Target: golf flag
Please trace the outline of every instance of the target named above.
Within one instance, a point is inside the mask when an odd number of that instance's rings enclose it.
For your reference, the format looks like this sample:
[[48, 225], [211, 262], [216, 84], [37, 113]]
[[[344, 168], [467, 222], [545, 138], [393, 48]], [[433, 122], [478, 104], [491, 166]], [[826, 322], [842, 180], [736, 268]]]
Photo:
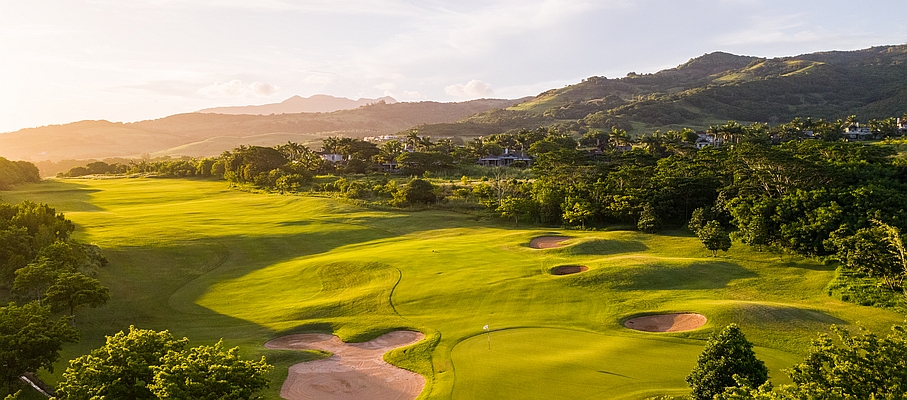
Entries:
[[489, 325], [485, 324], [487, 325], [484, 325], [483, 330], [487, 330], [489, 329]]

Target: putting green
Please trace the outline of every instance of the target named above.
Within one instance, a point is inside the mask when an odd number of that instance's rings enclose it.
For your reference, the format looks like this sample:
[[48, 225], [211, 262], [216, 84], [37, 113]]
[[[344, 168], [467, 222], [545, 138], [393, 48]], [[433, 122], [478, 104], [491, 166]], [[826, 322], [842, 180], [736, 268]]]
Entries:
[[[456, 400], [510, 398], [516, 392], [524, 399], [547, 399], [568, 397], [572, 399], [639, 399], [662, 394], [684, 395], [690, 391], [683, 380], [694, 366], [702, 347], [702, 341], [618, 336], [563, 329], [541, 328], [520, 328], [497, 331], [472, 337], [458, 344], [451, 355], [456, 374], [452, 398]], [[802, 359], [799, 355], [757, 347], [757, 354], [769, 367], [772, 377], [781, 377], [780, 369], [788, 367]]]

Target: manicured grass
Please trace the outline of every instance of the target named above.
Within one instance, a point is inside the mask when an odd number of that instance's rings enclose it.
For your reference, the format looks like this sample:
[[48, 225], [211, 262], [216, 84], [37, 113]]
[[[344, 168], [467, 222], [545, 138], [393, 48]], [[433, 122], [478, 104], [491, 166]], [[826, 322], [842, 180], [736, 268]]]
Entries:
[[[457, 345], [452, 353], [454, 365], [470, 365], [464, 369], [457, 368], [453, 399], [492, 399], [511, 398], [512, 393], [520, 393], [523, 399], [551, 399], [555, 398], [602, 399], [636, 398], [668, 394], [683, 395], [689, 392], [683, 380], [689, 372], [687, 366], [695, 364], [702, 347], [701, 342], [690, 340], [667, 340], [639, 335], [635, 337], [602, 335], [598, 333], [562, 329], [540, 328], [523, 328], [499, 331], [471, 338]], [[798, 356], [772, 349], [757, 348], [757, 355], [775, 372], [798, 361]]]
[[[276, 399], [288, 365], [316, 355], [263, 349], [266, 340], [294, 332], [333, 332], [349, 341], [364, 341], [396, 328], [418, 329], [427, 334], [427, 342], [391, 353], [387, 359], [426, 375], [428, 383], [422, 397], [434, 399], [497, 398], [633, 398], [686, 392], [684, 378], [692, 368], [707, 336], [736, 321], [770, 367], [776, 383], [785, 376], [778, 370], [798, 361], [817, 332], [827, 331], [830, 324], [850, 325], [857, 321], [881, 334], [904, 318], [898, 313], [845, 303], [827, 296], [826, 287], [835, 270], [814, 261], [757, 252], [738, 244], [716, 259], [692, 236], [682, 231], [653, 235], [624, 231], [576, 231], [515, 227], [508, 221], [477, 221], [473, 216], [443, 211], [400, 212], [370, 210], [324, 198], [255, 194], [232, 190], [222, 181], [119, 179], [49, 181], [0, 194], [5, 201], [31, 200], [49, 203], [78, 224], [77, 239], [100, 245], [112, 263], [98, 277], [111, 288], [112, 299], [106, 307], [78, 311], [77, 324], [83, 332], [83, 342], [68, 348], [64, 357], [72, 358], [102, 344], [103, 337], [130, 326], [169, 330], [198, 344], [211, 343], [222, 337], [228, 345], [239, 345], [247, 356], [265, 356], [278, 367], [268, 397]], [[622, 321], [635, 315], [662, 312], [700, 312], [710, 319], [702, 329], [683, 333], [642, 333], [623, 328]], [[529, 240], [542, 235], [571, 236], [565, 248], [542, 250], [528, 248]], [[555, 266], [586, 265], [590, 270], [576, 275], [553, 276], [548, 272]], [[482, 326], [491, 325], [492, 350], [489, 354]]]

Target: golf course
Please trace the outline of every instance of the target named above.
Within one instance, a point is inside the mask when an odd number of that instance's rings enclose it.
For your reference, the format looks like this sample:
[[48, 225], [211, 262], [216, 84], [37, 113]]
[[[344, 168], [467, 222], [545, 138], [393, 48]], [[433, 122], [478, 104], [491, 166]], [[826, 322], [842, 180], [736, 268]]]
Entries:
[[[99, 246], [110, 262], [96, 277], [110, 288], [110, 301], [102, 307], [80, 309], [74, 318], [82, 340], [65, 348], [54, 374], [41, 375], [49, 384], [57, 383], [69, 360], [104, 344], [105, 337], [130, 327], [168, 331], [195, 344], [213, 344], [222, 338], [228, 347], [239, 346], [244, 357], [265, 358], [275, 366], [265, 398], [278, 399], [291, 365], [329, 357], [329, 351], [266, 347], [265, 343], [288, 335], [334, 334], [347, 343], [367, 342], [396, 331], [420, 331], [419, 340], [387, 352], [383, 360], [425, 377], [418, 399], [634, 399], [690, 393], [685, 381], [710, 335], [732, 323], [738, 324], [769, 369], [773, 384], [790, 382], [782, 371], [803, 360], [811, 340], [834, 324], [854, 328], [859, 324], [881, 334], [905, 318], [892, 311], [846, 303], [828, 296], [826, 286], [835, 276], [835, 266], [796, 256], [765, 252], [737, 243], [716, 258], [685, 228], [653, 234], [622, 230], [575, 230], [543, 227], [514, 221], [439, 210], [415, 211], [363, 207], [352, 202], [325, 197], [252, 193], [231, 188], [226, 181], [195, 179], [116, 178], [48, 180], [1, 193], [2, 200], [13, 204], [25, 200], [49, 204], [76, 224], [74, 239]], [[652, 332], [627, 328], [634, 317], [673, 313], [702, 315], [688, 331]]]

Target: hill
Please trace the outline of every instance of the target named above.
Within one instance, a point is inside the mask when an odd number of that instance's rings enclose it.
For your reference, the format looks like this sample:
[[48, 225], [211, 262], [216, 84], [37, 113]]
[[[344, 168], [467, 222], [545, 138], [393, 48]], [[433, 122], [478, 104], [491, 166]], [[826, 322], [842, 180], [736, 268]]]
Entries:
[[239, 106], [210, 108], [197, 111], [201, 113], [230, 114], [235, 115], [239, 114], [260, 115], [301, 113], [330, 112], [342, 110], [353, 109], [371, 104], [382, 102], [390, 105], [398, 102], [391, 97], [387, 96], [375, 99], [361, 98], [357, 100], [320, 94], [309, 97], [294, 96], [279, 103], [251, 106]]
[[721, 52], [706, 54], [676, 67], [651, 74], [629, 74], [622, 78], [591, 77], [576, 84], [542, 93], [528, 101], [504, 110], [492, 110], [465, 119], [455, 124], [435, 124], [419, 127], [420, 132], [435, 136], [455, 132], [468, 136], [543, 126], [560, 125], [567, 129], [620, 127], [638, 133], [685, 127], [704, 129], [711, 125], [728, 121], [777, 123], [786, 122], [797, 116], [830, 119], [842, 118], [854, 114], [863, 120], [903, 115], [907, 107], [907, 45], [875, 47], [863, 50], [825, 52], [770, 59], [735, 55]]
[[213, 156], [242, 144], [273, 145], [289, 141], [310, 143], [330, 135], [360, 137], [395, 133], [417, 125], [436, 123], [450, 123], [474, 114], [497, 108], [502, 108], [517, 104], [519, 100], [481, 99], [456, 103], [423, 102], [381, 103], [328, 113], [308, 113], [261, 115], [232, 115], [205, 113], [178, 114], [164, 118], [130, 123], [119, 123], [104, 121], [83, 121], [67, 124], [25, 129], [0, 135], [0, 156], [15, 160], [27, 160], [32, 161], [120, 157], [159, 156]]

